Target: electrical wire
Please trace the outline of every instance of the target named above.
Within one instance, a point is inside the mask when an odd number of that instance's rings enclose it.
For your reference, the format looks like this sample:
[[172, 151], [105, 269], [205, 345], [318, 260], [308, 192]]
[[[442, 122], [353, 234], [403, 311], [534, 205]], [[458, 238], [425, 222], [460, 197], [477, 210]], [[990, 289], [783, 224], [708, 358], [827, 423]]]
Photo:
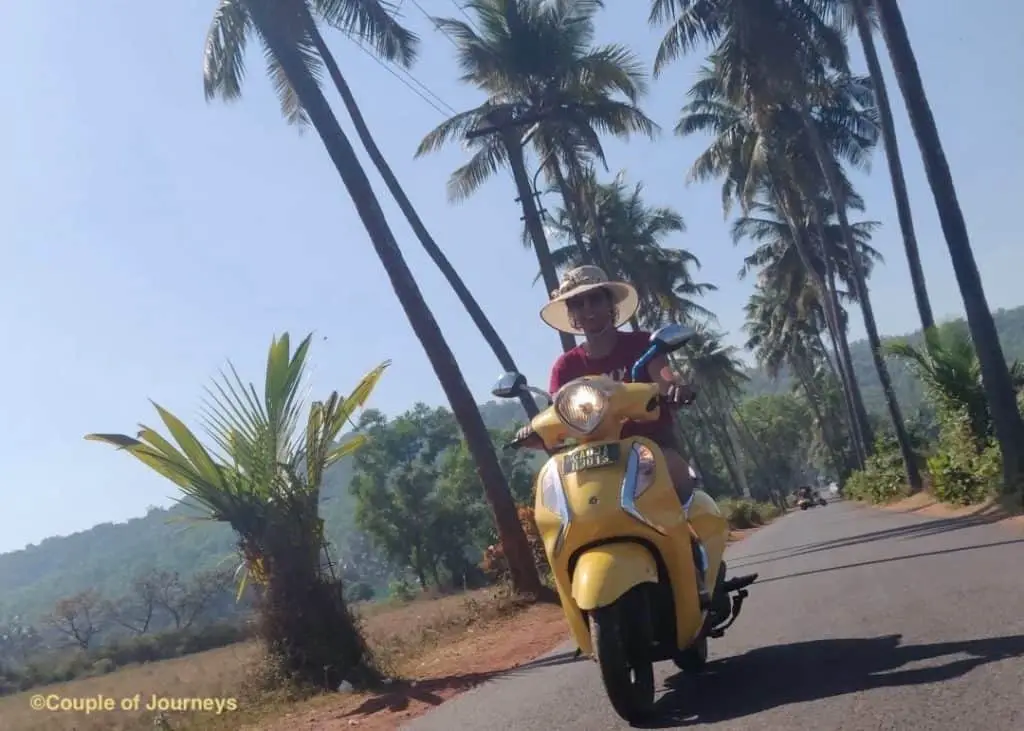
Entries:
[[[374, 53], [364, 46], [360, 40], [347, 32], [346, 37], [359, 49], [392, 75], [400, 82], [445, 118], [452, 116], [458, 113], [452, 106], [448, 104], [438, 95], [408, 71], [401, 67], [397, 70], [383, 61]], [[420, 87], [423, 91], [410, 84], [399, 72], [403, 74]]]
[[[417, 0], [410, 0], [415, 7], [423, 14], [426, 19], [432, 23], [435, 29], [441, 32], [454, 47], [459, 48], [458, 44], [452, 36], [436, 22], [432, 16], [423, 8]], [[456, 2], [456, 6], [461, 12], [462, 8]]]
[[464, 6], [460, 4], [457, 0], [451, 0], [452, 3], [465, 18], [470, 26], [475, 31], [479, 34], [479, 28], [475, 24], [472, 18], [466, 11]]

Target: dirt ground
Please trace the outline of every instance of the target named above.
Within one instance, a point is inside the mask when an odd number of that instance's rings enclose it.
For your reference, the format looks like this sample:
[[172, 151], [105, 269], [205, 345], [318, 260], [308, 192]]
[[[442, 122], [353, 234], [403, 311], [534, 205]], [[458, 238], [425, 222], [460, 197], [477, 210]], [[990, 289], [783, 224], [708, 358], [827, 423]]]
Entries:
[[544, 604], [533, 606], [513, 616], [471, 629], [457, 641], [436, 648], [397, 670], [412, 682], [393, 685], [393, 690], [383, 694], [342, 693], [319, 698], [270, 722], [244, 727], [250, 731], [321, 731], [356, 728], [362, 731], [382, 731], [398, 727], [458, 694], [497, 676], [524, 666], [568, 639], [567, 627], [560, 606]]
[[908, 498], [879, 507], [885, 510], [903, 513], [910, 513], [939, 518], [968, 518], [986, 523], [997, 523], [1024, 531], [1024, 516], [1021, 509], [1020, 498], [1010, 498], [990, 499], [978, 505], [968, 506], [957, 506], [939, 502], [934, 496], [926, 493], [920, 493]]

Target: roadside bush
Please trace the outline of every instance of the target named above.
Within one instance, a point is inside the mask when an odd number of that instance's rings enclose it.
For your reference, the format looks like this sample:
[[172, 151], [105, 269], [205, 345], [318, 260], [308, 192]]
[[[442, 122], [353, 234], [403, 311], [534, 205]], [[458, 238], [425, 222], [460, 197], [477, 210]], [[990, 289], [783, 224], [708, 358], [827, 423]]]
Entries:
[[388, 593], [390, 598], [402, 602], [408, 602], [415, 598], [417, 593], [411, 584], [404, 578], [404, 577], [393, 580], [390, 584]]
[[718, 502], [724, 517], [728, 520], [731, 529], [739, 530], [762, 526], [779, 515], [780, 509], [771, 503], [759, 502], [748, 499], [734, 499], [730, 498]]
[[906, 480], [906, 475], [901, 455], [895, 441], [880, 436], [876, 441], [874, 454], [869, 457], [863, 471], [852, 471], [843, 487], [844, 495], [850, 498], [875, 503], [886, 503], [907, 496], [909, 489]]
[[[541, 537], [535, 521], [534, 510], [529, 506], [520, 506], [517, 511], [519, 519], [527, 538], [536, 565], [543, 578], [550, 571]], [[480, 563], [480, 568], [491, 581], [505, 580], [508, 576], [508, 566], [503, 547], [500, 542], [487, 547]]]
[[967, 414], [961, 411], [943, 417], [937, 451], [927, 462], [935, 497], [944, 502], [962, 505], [974, 504], [997, 492], [1001, 476], [1001, 453], [997, 443], [991, 439], [978, 440], [974, 435]]

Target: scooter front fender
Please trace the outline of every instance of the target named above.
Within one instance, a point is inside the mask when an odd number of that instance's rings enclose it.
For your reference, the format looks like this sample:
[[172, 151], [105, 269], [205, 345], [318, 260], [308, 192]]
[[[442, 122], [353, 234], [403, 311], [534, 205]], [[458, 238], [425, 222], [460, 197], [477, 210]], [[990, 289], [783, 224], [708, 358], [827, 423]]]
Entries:
[[572, 597], [578, 608], [584, 612], [610, 605], [639, 583], [658, 583], [658, 571], [655, 559], [647, 548], [635, 542], [614, 542], [588, 549], [577, 560], [572, 577]]

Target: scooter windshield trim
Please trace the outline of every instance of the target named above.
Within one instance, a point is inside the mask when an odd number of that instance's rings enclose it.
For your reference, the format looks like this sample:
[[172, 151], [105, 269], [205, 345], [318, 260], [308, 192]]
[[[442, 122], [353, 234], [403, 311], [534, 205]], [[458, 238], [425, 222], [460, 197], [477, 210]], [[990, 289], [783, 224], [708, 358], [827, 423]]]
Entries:
[[646, 518], [639, 510], [636, 505], [636, 488], [638, 483], [640, 459], [640, 443], [634, 441], [631, 446], [620, 493], [620, 505], [624, 512], [643, 524], [662, 535], [667, 535], [666, 531]]
[[[553, 461], [549, 461], [545, 466], [540, 477], [541, 484], [539, 486], [541, 504], [548, 510], [556, 515], [559, 519], [559, 527], [552, 553], [553, 556], [557, 556], [564, 546], [568, 529], [572, 518], [572, 513], [566, 496], [563, 482], [557, 466]], [[554, 505], [549, 505], [546, 499], [549, 488]]]

